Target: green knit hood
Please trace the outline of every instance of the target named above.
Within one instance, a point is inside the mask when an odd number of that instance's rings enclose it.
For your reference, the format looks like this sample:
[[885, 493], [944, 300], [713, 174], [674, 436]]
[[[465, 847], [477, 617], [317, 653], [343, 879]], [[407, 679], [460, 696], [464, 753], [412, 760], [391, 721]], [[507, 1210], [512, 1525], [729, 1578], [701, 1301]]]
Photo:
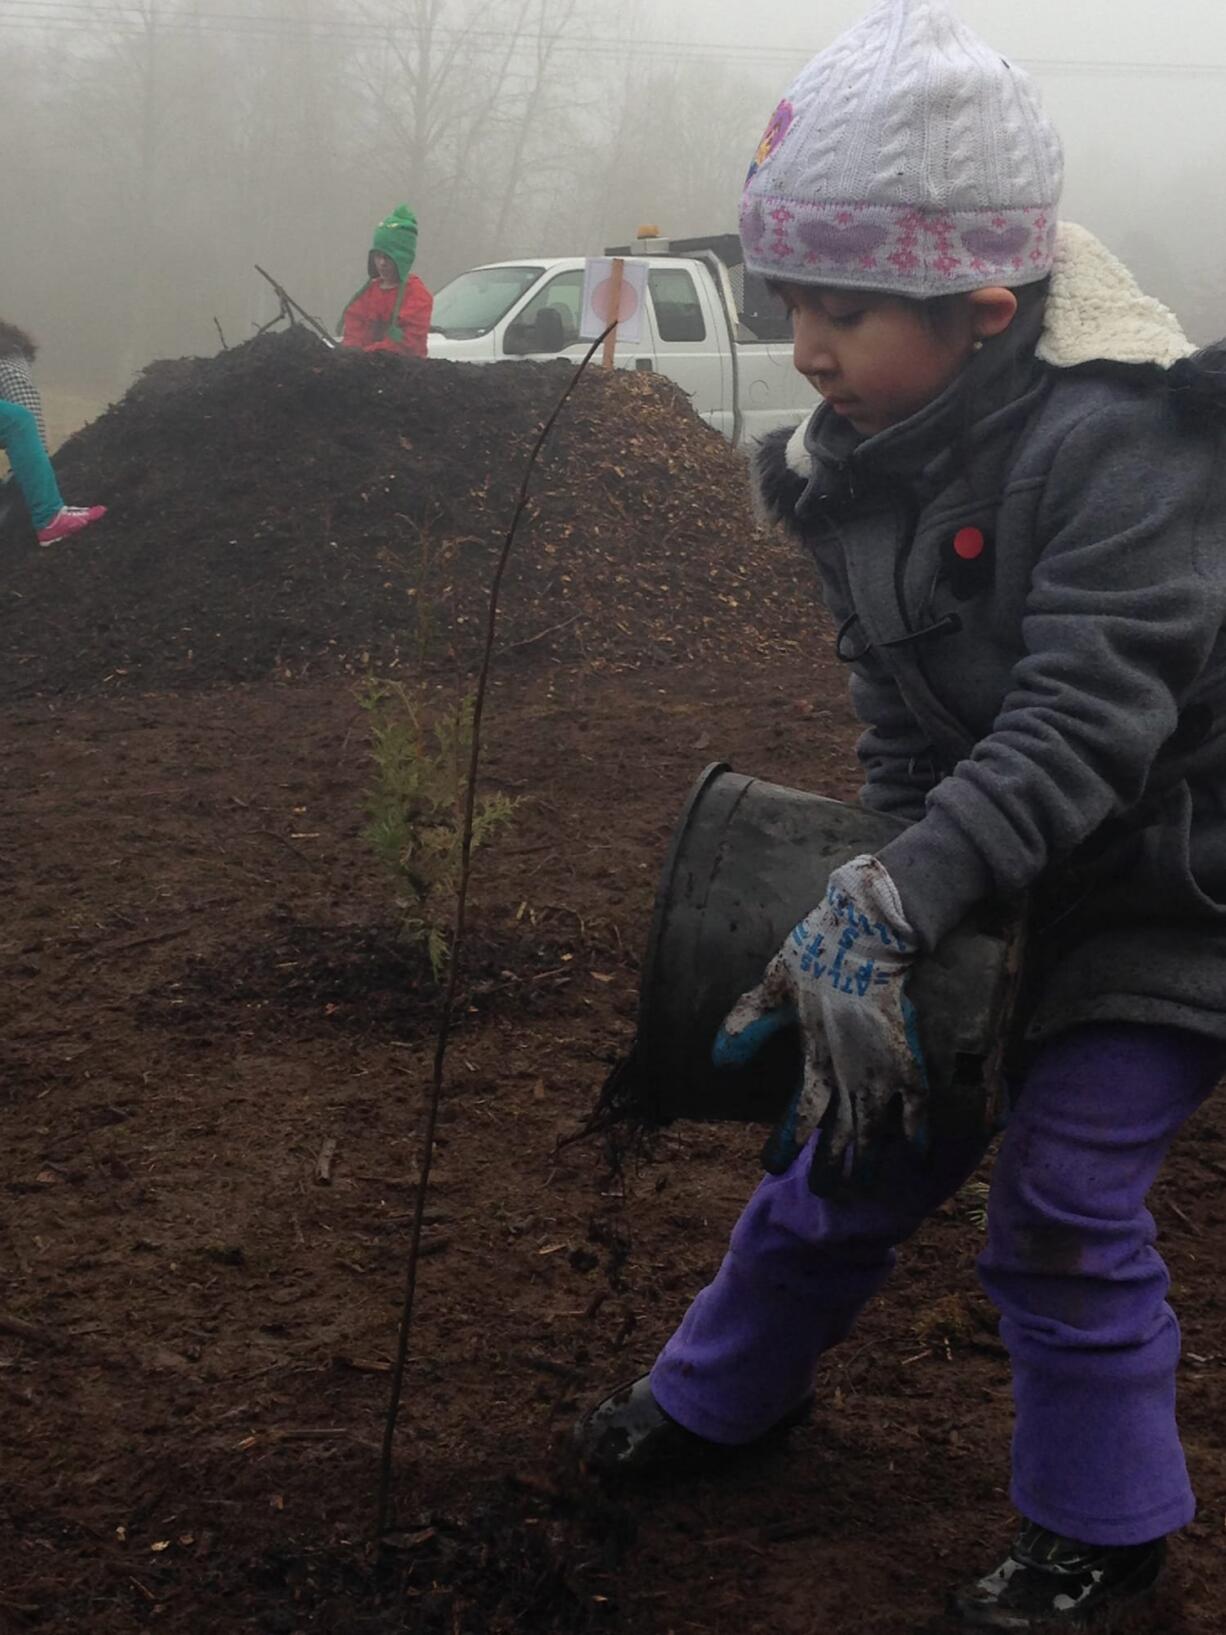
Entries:
[[388, 330], [388, 338], [397, 341], [403, 340], [403, 332], [398, 321], [405, 285], [410, 275], [415, 260], [418, 235], [418, 223], [415, 213], [406, 205], [400, 204], [374, 230], [371, 249], [368, 259], [368, 280], [353, 294], [342, 313], [341, 326], [349, 307], [368, 288], [369, 280], [377, 277], [373, 257], [376, 251], [386, 254], [395, 264], [399, 277], [399, 289], [393, 310], [395, 316]]
[[[376, 227], [373, 235], [371, 254], [377, 251], [389, 256], [396, 265], [402, 286], [410, 275], [415, 260], [418, 236], [418, 223], [415, 213], [406, 205], [400, 205]], [[371, 276], [374, 276], [373, 260], [370, 264]]]

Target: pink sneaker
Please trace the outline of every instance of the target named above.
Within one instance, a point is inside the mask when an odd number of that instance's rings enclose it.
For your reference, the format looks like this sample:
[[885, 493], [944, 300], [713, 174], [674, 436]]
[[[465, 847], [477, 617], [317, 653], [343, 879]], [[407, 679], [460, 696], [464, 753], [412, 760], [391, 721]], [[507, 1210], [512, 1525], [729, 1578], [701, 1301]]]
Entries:
[[48, 524], [36, 532], [40, 545], [46, 546], [78, 532], [107, 515], [106, 506], [79, 508], [64, 506]]

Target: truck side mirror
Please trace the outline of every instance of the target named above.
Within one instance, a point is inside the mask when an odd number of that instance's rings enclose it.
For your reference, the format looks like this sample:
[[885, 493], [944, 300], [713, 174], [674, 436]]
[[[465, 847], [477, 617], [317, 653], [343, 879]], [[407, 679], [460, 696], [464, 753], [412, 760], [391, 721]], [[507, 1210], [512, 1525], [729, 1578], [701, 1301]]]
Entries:
[[555, 354], [564, 350], [567, 344], [566, 334], [562, 314], [556, 307], [545, 306], [538, 310], [536, 317], [536, 351], [547, 354]]
[[535, 350], [535, 324], [530, 320], [518, 318], [509, 325], [504, 335], [504, 351], [508, 356], [523, 356]]
[[541, 307], [531, 319], [521, 317], [508, 326], [504, 341], [504, 350], [508, 355], [553, 354], [563, 351], [568, 343], [562, 313], [555, 307]]

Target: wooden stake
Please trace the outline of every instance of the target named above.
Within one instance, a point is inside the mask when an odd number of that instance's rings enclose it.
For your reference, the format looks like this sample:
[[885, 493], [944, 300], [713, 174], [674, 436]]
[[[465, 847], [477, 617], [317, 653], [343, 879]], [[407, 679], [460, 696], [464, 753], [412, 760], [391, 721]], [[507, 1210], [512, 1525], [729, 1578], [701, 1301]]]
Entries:
[[616, 326], [620, 323], [624, 273], [624, 260], [620, 258], [613, 258], [609, 288], [610, 292], [607, 321], [615, 326], [609, 332], [605, 339], [601, 365], [605, 370], [615, 367], [615, 352], [618, 330]]

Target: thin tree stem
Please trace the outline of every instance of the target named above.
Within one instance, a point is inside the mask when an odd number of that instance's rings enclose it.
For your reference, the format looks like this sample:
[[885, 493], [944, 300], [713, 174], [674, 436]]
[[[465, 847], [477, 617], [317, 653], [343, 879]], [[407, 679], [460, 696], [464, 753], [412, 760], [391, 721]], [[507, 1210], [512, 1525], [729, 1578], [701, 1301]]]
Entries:
[[490, 589], [485, 638], [475, 697], [462, 833], [460, 874], [457, 889], [448, 972], [436, 1040], [418, 1187], [410, 1237], [405, 1289], [380, 1458], [377, 1501], [376, 1540], [384, 1538], [389, 1528], [392, 1459], [411, 1333], [426, 1200], [434, 1152], [436, 1132], [466, 924], [477, 785], [481, 751], [481, 731], [496, 634], [500, 591], [522, 516], [527, 506], [532, 475], [545, 443], [565, 405], [604, 340], [615, 327], [614, 323], [594, 342], [576, 370], [538, 436], [526, 464], [517, 503], [500, 552]]

